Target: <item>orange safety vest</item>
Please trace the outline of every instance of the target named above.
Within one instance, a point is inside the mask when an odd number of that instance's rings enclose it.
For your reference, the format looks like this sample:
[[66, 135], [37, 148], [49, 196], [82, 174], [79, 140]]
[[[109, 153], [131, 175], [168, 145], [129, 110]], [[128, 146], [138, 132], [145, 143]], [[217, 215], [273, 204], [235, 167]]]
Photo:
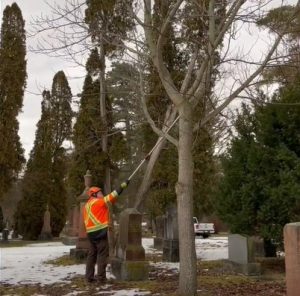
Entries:
[[84, 207], [83, 212], [83, 217], [86, 230], [86, 232], [93, 232], [108, 227], [109, 217], [109, 211], [108, 204], [113, 204], [116, 200], [116, 198], [118, 195], [117, 191], [114, 191], [102, 198], [91, 197], [87, 202]]

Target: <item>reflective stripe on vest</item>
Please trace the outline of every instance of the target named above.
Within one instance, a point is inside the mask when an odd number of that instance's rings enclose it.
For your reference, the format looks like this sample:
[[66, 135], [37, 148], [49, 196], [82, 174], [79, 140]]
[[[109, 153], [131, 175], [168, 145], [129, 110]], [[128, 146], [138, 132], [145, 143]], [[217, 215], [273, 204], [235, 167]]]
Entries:
[[86, 211], [87, 215], [85, 221], [86, 226], [88, 223], [88, 219], [92, 220], [92, 221], [95, 225], [100, 223], [92, 213], [91, 210], [91, 206], [98, 200], [95, 200], [97, 199], [93, 200], [86, 205]]
[[104, 201], [107, 205], [111, 205], [112, 204], [111, 200], [112, 200], [118, 196], [118, 194], [116, 190], [114, 190], [111, 194], [107, 195], [104, 197]]
[[[91, 210], [92, 205], [98, 200], [96, 199], [86, 204], [85, 209], [86, 207], [86, 217], [85, 222], [86, 230], [87, 232], [96, 231], [107, 227], [107, 224], [104, 224], [99, 221], [93, 214]], [[88, 223], [89, 219], [95, 224], [91, 226], [88, 226]]]
[[[106, 221], [108, 219], [108, 215], [106, 213], [105, 216], [105, 221], [104, 221], [99, 220], [99, 217], [94, 215], [92, 211], [92, 206], [100, 199], [96, 198], [95, 198], [90, 201], [86, 203], [85, 208], [84, 224], [87, 232], [91, 232], [99, 230], [108, 227], [108, 221]], [[118, 197], [118, 192], [114, 190], [114, 191], [107, 195], [103, 197], [103, 202], [104, 202], [103, 206], [109, 211], [108, 206], [115, 202], [117, 195]], [[97, 205], [94, 206], [97, 207]]]

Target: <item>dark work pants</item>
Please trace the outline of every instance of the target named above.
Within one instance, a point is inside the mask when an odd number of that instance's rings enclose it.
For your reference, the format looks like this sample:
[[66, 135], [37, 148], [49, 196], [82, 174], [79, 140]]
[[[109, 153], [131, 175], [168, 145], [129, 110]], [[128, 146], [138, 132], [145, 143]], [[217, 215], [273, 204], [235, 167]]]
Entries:
[[106, 268], [108, 260], [109, 254], [109, 249], [107, 233], [105, 236], [99, 239], [95, 239], [88, 236], [89, 244], [89, 248], [86, 265], [86, 279], [89, 280], [93, 280], [95, 275], [95, 265], [97, 262], [97, 274], [96, 278], [100, 281], [104, 281], [106, 278]]

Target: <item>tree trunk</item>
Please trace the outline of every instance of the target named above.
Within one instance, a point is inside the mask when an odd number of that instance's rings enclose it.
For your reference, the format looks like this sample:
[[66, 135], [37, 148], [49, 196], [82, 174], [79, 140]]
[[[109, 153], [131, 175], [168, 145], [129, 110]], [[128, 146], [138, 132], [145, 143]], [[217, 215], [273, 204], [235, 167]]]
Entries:
[[[100, 96], [99, 94], [100, 106], [100, 112], [103, 130], [101, 134], [101, 147], [103, 152], [107, 157], [105, 164], [104, 188], [105, 194], [110, 194], [111, 190], [110, 165], [108, 159], [108, 133], [107, 114], [106, 109], [105, 76], [105, 59], [104, 44], [102, 40], [102, 35], [100, 40], [100, 51], [99, 55], [100, 55], [101, 68], [99, 74]], [[109, 250], [109, 254], [110, 258], [114, 256], [115, 238], [114, 226], [113, 217], [113, 212], [111, 206], [109, 206], [109, 213], [110, 211], [109, 220], [108, 232]]]
[[[106, 106], [105, 79], [105, 55], [103, 42], [100, 42], [100, 53], [101, 69], [99, 74], [100, 94], [99, 98], [100, 102], [100, 111], [101, 119], [103, 127], [103, 130], [101, 134], [101, 140], [102, 150], [106, 155], [108, 158], [108, 130]], [[111, 184], [110, 171], [110, 167], [108, 159], [107, 158], [105, 165], [104, 191], [107, 194], [111, 192]]]
[[[141, 185], [139, 187], [138, 191], [136, 195], [135, 203], [134, 207], [141, 211], [141, 210], [146, 199], [146, 194], [151, 184], [151, 176], [156, 162], [164, 146], [165, 146], [166, 140], [159, 137], [156, 143], [157, 147], [155, 149], [152, 153], [148, 162], [143, 178]], [[162, 132], [165, 133], [168, 131], [169, 127], [171, 127], [174, 122], [177, 112], [175, 108], [172, 108], [170, 114], [167, 110], [165, 117]], [[160, 141], [159, 145], [157, 143]]]
[[146, 198], [146, 194], [151, 184], [151, 177], [154, 166], [160, 154], [160, 153], [164, 146], [166, 142], [164, 138], [158, 145], [151, 155], [146, 168], [141, 185], [139, 186], [134, 207], [140, 211], [142, 211], [143, 203], [144, 202]]
[[190, 296], [197, 295], [197, 264], [195, 246], [195, 238], [193, 228], [193, 220], [192, 216], [193, 210], [193, 170], [194, 168], [192, 152], [193, 135], [192, 134], [192, 110], [189, 103], [185, 102], [179, 111], [180, 116], [179, 123], [179, 140], [178, 155], [179, 163], [178, 182], [176, 187], [178, 214], [179, 239], [180, 264], [179, 287], [178, 294], [182, 296]]

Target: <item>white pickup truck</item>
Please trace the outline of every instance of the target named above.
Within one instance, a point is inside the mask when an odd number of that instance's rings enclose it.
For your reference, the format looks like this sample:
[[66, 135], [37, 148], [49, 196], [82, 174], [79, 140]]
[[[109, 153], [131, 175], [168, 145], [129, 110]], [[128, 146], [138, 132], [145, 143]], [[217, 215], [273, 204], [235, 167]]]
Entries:
[[194, 227], [194, 228], [195, 235], [200, 235], [204, 238], [206, 238], [210, 236], [210, 235], [215, 233], [214, 223], [199, 223], [197, 217], [193, 217]]

